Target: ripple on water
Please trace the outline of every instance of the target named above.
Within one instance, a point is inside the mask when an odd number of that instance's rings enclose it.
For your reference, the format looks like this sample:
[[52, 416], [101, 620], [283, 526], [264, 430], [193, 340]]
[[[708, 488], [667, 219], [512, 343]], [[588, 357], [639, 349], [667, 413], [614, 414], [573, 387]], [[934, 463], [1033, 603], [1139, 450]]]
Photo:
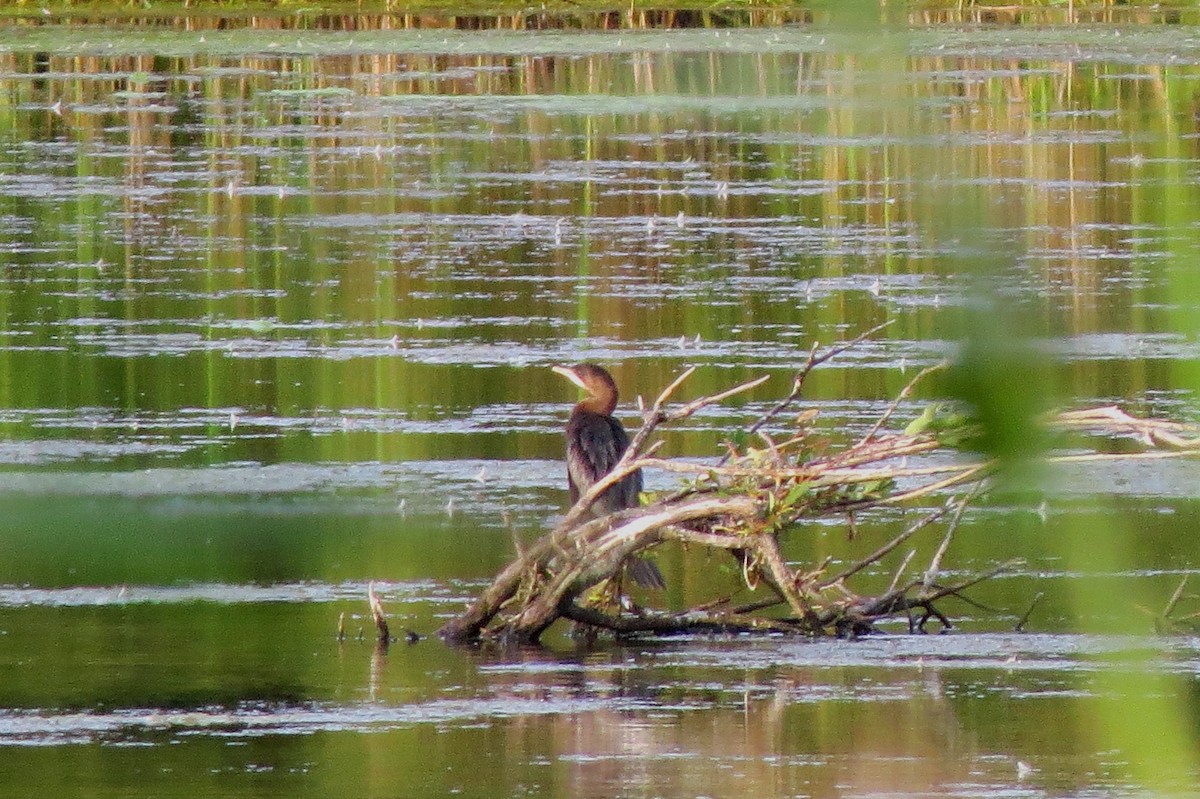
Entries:
[[826, 642], [705, 638], [590, 655], [582, 660], [526, 653], [509, 662], [482, 663], [480, 669], [488, 679], [464, 698], [461, 686], [442, 689], [449, 695], [418, 701], [385, 698], [359, 702], [273, 703], [247, 700], [229, 707], [133, 708], [88, 712], [60, 712], [52, 709], [0, 710], [0, 746], [50, 746], [88, 742], [166, 743], [192, 736], [242, 737], [304, 735], [319, 731], [369, 733], [424, 724], [470, 726], [511, 718], [653, 711], [629, 716], [630, 723], [651, 727], [676, 724], [680, 715], [722, 707], [745, 707], [747, 703], [802, 705], [834, 703], [909, 703], [920, 697], [981, 697], [997, 695], [1013, 699], [1078, 699], [1111, 690], [1087, 678], [1102, 670], [1120, 669], [1123, 658], [1132, 655], [1141, 663], [1148, 653], [1166, 670], [1194, 675], [1200, 655], [1197, 643], [1178, 640], [1067, 635], [875, 636], [855, 642]]
[[[172, 586], [134, 585], [51, 588], [0, 586], [0, 608], [53, 607], [60, 608], [147, 604], [177, 604], [207, 602], [225, 605], [268, 603], [327, 603], [362, 600], [368, 594], [368, 583], [350, 582], [335, 584], [300, 582], [265, 585], [213, 583], [209, 584], [197, 583]], [[374, 581], [375, 590], [387, 603], [401, 606], [412, 602], [426, 602], [445, 595], [442, 587], [431, 581], [401, 583]]]
[[639, 702], [610, 696], [572, 697], [563, 693], [557, 696], [444, 699], [406, 704], [364, 703], [353, 704], [315, 703], [304, 705], [272, 705], [250, 701], [232, 708], [132, 708], [106, 712], [57, 713], [51, 710], [0, 710], [0, 746], [55, 746], [95, 742], [121, 742], [127, 744], [141, 741], [167, 744], [190, 737], [254, 738], [264, 736], [309, 735], [318, 732], [380, 732], [422, 724], [448, 724], [461, 725], [505, 719], [637, 709]]

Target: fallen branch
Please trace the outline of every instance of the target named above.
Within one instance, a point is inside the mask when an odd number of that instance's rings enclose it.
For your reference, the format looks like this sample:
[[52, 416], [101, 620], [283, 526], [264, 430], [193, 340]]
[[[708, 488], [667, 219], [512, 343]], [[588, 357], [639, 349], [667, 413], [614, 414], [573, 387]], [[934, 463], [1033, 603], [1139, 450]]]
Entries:
[[[853, 636], [873, 632], [882, 620], [906, 620], [911, 631], [922, 632], [931, 619], [947, 630], [952, 623], [939, 604], [952, 599], [978, 607], [964, 592], [1012, 567], [1013, 561], [947, 586], [939, 578], [954, 534], [967, 507], [984, 489], [997, 464], [956, 448], [955, 442], [970, 436], [970, 424], [932, 406], [902, 430], [889, 429], [900, 404], [937, 365], [915, 375], [860, 439], [844, 445], [814, 429], [815, 410], [800, 414], [789, 427], [767, 430], [798, 397], [810, 371], [881, 329], [819, 352], [815, 347], [793, 379], [791, 392], [751, 425], [715, 464], [684, 462], [655, 457], [661, 443], [650, 440], [663, 424], [685, 420], [701, 409], [762, 385], [765, 376], [679, 405], [669, 404], [694, 370], [680, 373], [643, 412], [643, 424], [615, 468], [586, 492], [552, 531], [519, 552], [469, 607], [439, 630], [445, 640], [462, 643], [487, 638], [513, 643], [535, 642], [559, 618], [619, 635], [719, 631]], [[739, 567], [744, 591], [765, 590], [767, 595], [733, 605], [733, 594], [675, 611], [640, 609], [620, 597], [618, 575], [626, 559], [663, 544], [729, 553]], [[781, 542], [789, 535], [802, 534], [808, 520], [843, 515], [855, 541], [861, 536], [861, 512], [943, 495], [962, 487], [968, 491], [920, 517], [886, 543], [830, 575], [830, 560], [809, 568], [787, 562]], [[1200, 453], [1200, 435], [1190, 426], [1134, 418], [1114, 407], [1061, 413], [1044, 420], [1050, 428], [1135, 437], [1169, 451], [1138, 454], [1146, 458]], [[647, 505], [591, 520], [586, 513], [597, 497], [619, 480], [640, 469], [657, 469], [689, 476], [687, 488]], [[887, 590], [877, 596], [858, 595], [848, 583], [918, 534], [945, 521], [942, 540], [918, 576], [907, 572], [916, 550], [902, 559]], [[1130, 456], [1073, 454], [1047, 458], [1056, 462]], [[1183, 591], [1182, 585], [1161, 619], [1169, 618]]]
[[1116, 406], [1105, 406], [1094, 408], [1059, 412], [1049, 420], [1050, 426], [1062, 430], [1081, 430], [1109, 436], [1128, 435], [1138, 438], [1148, 446], [1161, 446], [1182, 451], [1194, 451], [1200, 448], [1200, 428], [1194, 425], [1156, 419], [1143, 419], [1132, 416]]

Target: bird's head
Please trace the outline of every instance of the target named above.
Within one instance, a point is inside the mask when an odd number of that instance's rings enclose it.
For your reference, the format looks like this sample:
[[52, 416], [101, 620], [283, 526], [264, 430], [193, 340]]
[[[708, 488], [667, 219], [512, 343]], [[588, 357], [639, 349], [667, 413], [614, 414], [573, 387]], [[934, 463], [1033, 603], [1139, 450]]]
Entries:
[[553, 366], [552, 370], [564, 377], [588, 394], [591, 398], [595, 398], [603, 408], [605, 413], [610, 413], [616, 405], [618, 397], [618, 391], [614, 380], [607, 370], [595, 364], [585, 363], [569, 366]]

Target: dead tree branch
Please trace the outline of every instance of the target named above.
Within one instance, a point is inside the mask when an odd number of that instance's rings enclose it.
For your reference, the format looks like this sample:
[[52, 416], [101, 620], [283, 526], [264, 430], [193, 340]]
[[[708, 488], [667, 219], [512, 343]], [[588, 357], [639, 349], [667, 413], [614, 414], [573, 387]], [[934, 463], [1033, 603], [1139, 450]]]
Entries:
[[[849, 443], [816, 430], [812, 409], [785, 425], [778, 418], [798, 399], [810, 371], [883, 329], [884, 325], [819, 353], [815, 346], [793, 378], [790, 392], [747, 428], [721, 459], [711, 463], [684, 462], [655, 456], [662, 442], [650, 440], [663, 424], [685, 420], [703, 408], [763, 385], [763, 376], [726, 390], [678, 404], [671, 401], [695, 370], [681, 372], [643, 412], [643, 423], [615, 468], [586, 492], [552, 531], [519, 552], [464, 612], [445, 624], [439, 632], [446, 641], [465, 642], [488, 638], [517, 643], [536, 642], [558, 618], [619, 635], [646, 634], [661, 635], [700, 631], [789, 633], [807, 635], [859, 635], [875, 631], [884, 619], [906, 620], [912, 632], [923, 631], [930, 619], [948, 629], [952, 622], [939, 605], [950, 598], [983, 608], [964, 592], [1012, 567], [1013, 561], [949, 586], [938, 580], [953, 537], [969, 504], [982, 492], [997, 464], [961, 450], [954, 443], [970, 432], [969, 423], [933, 405], [901, 431], [893, 428], [892, 419], [923, 379], [942, 366], [927, 367], [909, 381], [862, 437]], [[715, 595], [680, 610], [644, 610], [621, 600], [617, 577], [626, 559], [661, 545], [731, 554], [740, 568], [740, 589], [714, 581]], [[910, 504], [966, 487], [966, 495], [948, 498], [884, 544], [830, 575], [830, 559], [809, 568], [788, 562], [784, 545], [789, 537], [804, 534], [812, 520], [842, 516], [855, 541], [864, 537], [862, 512]], [[1133, 457], [1175, 457], [1200, 453], [1200, 429], [1175, 423], [1138, 419], [1114, 407], [1060, 413], [1044, 421], [1052, 429], [1131, 437], [1165, 450], [1137, 453]], [[587, 511], [605, 490], [637, 469], [657, 469], [686, 476], [688, 487], [644, 506], [591, 520]], [[945, 522], [945, 532], [921, 574], [905, 578], [916, 548], [903, 557], [888, 588], [879, 596], [859, 595], [848, 586], [923, 531]], [[1190, 624], [1193, 617], [1175, 618], [1172, 613], [1184, 594], [1182, 583], [1161, 617], [1163, 624]], [[1052, 462], [1131, 456], [1093, 454], [1050, 456]], [[733, 604], [734, 595], [764, 587], [768, 595]]]

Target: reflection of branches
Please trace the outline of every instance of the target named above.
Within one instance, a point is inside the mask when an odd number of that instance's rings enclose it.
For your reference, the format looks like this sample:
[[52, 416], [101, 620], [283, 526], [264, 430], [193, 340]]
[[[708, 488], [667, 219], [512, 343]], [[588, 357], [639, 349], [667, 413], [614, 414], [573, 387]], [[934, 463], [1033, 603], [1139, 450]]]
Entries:
[[[801, 414], [784, 436], [765, 429], [796, 400], [810, 371], [878, 329], [819, 353], [814, 349], [794, 379], [791, 393], [745, 430], [742, 442], [715, 464], [686, 463], [654, 457], [661, 442], [647, 443], [662, 423], [686, 419], [700, 409], [760, 385], [765, 377], [675, 407], [666, 404], [694, 370], [688, 369], [663, 390], [643, 416], [643, 424], [614, 470], [584, 494], [554, 530], [518, 554], [466, 611], [442, 627], [441, 635], [449, 641], [469, 641], [484, 636], [515, 642], [533, 642], [559, 617], [619, 634], [665, 634], [695, 631], [777, 632], [854, 635], [874, 630], [877, 622], [891, 618], [907, 619], [911, 631], [922, 631], [931, 619], [948, 628], [952, 623], [937, 605], [950, 597], [979, 607], [963, 592], [1013, 566], [1012, 561], [953, 584], [941, 581], [942, 564], [966, 507], [978, 495], [995, 464], [963, 453], [952, 445], [970, 435], [970, 425], [949, 415], [943, 419], [934, 408], [902, 431], [885, 430], [900, 402], [939, 365], [923, 371], [911, 380], [860, 440], [839, 448], [813, 430], [814, 413]], [[734, 607], [729, 596], [675, 612], [629, 609], [608, 590], [593, 592], [592, 587], [608, 585], [628, 557], [664, 542], [727, 552], [736, 558], [747, 588], [766, 586], [768, 597]], [[853, 531], [856, 512], [941, 494], [961, 485], [971, 490], [921, 517], [883, 546], [831, 575], [828, 561], [805, 571], [786, 562], [780, 540], [806, 520], [842, 514]], [[690, 488], [646, 506], [586, 520], [585, 512], [605, 489], [642, 467], [690, 475]], [[1184, 439], [1185, 426], [1139, 420], [1112, 408], [1060, 414], [1047, 422], [1052, 427], [1136, 435], [1182, 452], [1200, 450], [1200, 438]], [[919, 576], [906, 578], [913, 551], [904, 558], [888, 589], [878, 596], [860, 596], [847, 583], [935, 522], [947, 522], [943, 538]], [[940, 463], [907, 461], [934, 453], [953, 456]]]

